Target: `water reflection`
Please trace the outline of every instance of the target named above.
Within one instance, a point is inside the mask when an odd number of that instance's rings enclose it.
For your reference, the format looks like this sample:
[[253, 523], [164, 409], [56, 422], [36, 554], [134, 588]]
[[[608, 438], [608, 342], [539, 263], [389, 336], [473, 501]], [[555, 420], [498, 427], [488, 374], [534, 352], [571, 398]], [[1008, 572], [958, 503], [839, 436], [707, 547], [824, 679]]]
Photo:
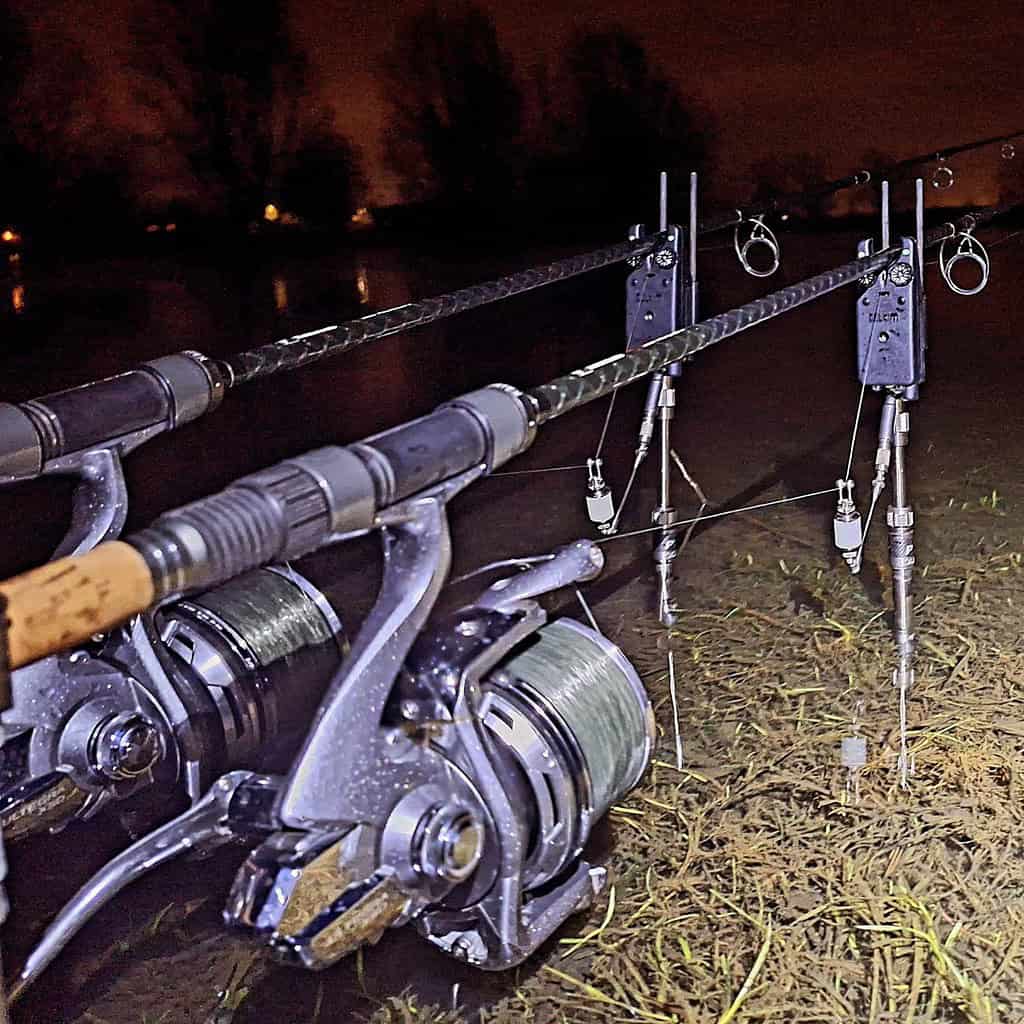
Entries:
[[[26, 309], [26, 295], [21, 273], [21, 257], [19, 252], [13, 252], [8, 255], [8, 263], [10, 270], [12, 282], [11, 295], [11, 309], [15, 315], [21, 315]], [[5, 235], [9, 233], [4, 231]]]
[[274, 276], [272, 282], [275, 308], [278, 313], [283, 313], [287, 312], [289, 303], [288, 296], [288, 287], [286, 279], [281, 276]]
[[365, 266], [360, 265], [357, 269], [356, 280], [356, 288], [360, 304], [364, 305], [369, 303], [370, 299], [370, 292], [367, 272]]

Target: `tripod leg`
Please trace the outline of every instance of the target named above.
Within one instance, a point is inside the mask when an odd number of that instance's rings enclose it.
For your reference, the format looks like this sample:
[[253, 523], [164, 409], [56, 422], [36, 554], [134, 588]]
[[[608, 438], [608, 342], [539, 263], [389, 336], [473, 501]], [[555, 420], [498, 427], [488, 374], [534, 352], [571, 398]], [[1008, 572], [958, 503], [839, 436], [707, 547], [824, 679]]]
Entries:
[[907, 748], [907, 724], [906, 701], [914, 680], [913, 658], [916, 640], [913, 630], [912, 584], [915, 561], [914, 546], [914, 514], [908, 498], [906, 471], [906, 448], [909, 437], [909, 415], [901, 398], [895, 398], [893, 436], [893, 500], [887, 511], [890, 563], [893, 575], [894, 631], [899, 661], [894, 676], [894, 685], [899, 689], [901, 746], [899, 764], [901, 785], [906, 787], [911, 768]]
[[676, 509], [671, 505], [671, 422], [674, 417], [675, 391], [671, 376], [666, 375], [663, 379], [658, 405], [660, 424], [660, 502], [652, 518], [655, 525], [663, 528], [654, 552], [655, 567], [659, 585], [659, 618], [663, 625], [672, 625], [676, 620], [671, 608], [670, 591], [671, 571], [678, 549], [677, 531], [674, 527], [677, 517]]

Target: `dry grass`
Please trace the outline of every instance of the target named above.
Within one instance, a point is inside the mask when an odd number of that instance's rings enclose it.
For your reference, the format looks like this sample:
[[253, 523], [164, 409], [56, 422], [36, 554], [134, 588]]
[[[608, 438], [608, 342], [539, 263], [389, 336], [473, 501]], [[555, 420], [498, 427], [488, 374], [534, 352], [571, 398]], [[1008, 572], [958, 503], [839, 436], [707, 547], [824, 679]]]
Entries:
[[[614, 902], [596, 908], [590, 920], [574, 922], [571, 937], [515, 994], [480, 1017], [486, 1022], [678, 1022], [716, 1024], [747, 1022], [1013, 1022], [1024, 1019], [1024, 857], [1021, 786], [1024, 746], [1024, 660], [1014, 599], [1024, 588], [1020, 552], [982, 540], [968, 554], [934, 559], [919, 577], [918, 676], [910, 707], [910, 746], [915, 768], [909, 792], [899, 789], [895, 766], [898, 740], [893, 648], [885, 619], [841, 570], [785, 558], [764, 564], [739, 553], [669, 633], [652, 623], [639, 625], [625, 643], [651, 689], [663, 736], [661, 753], [642, 785], [611, 813], [616, 829]], [[686, 746], [686, 769], [675, 769], [666, 666], [667, 648], [675, 652]], [[867, 738], [868, 760], [857, 785], [840, 763], [840, 741], [857, 733]]]
[[[718, 572], [700, 573], [700, 592], [671, 631], [630, 616], [628, 631], [617, 637], [640, 669], [655, 702], [662, 736], [655, 762], [641, 786], [613, 810], [612, 889], [587, 917], [574, 918], [526, 970], [508, 976], [506, 996], [472, 1017], [484, 1024], [725, 1024], [839, 1022], [890, 1024], [1017, 1022], [1024, 1019], [1024, 841], [1021, 775], [1024, 750], [1024, 661], [1015, 602], [1024, 590], [1021, 547], [995, 538], [992, 509], [935, 507], [920, 531], [939, 548], [918, 570], [918, 678], [910, 705], [910, 742], [915, 768], [909, 792], [899, 789], [895, 765], [898, 739], [893, 647], [884, 611], [869, 601], [859, 583], [777, 531], [772, 556], [735, 553]], [[425, 1006], [412, 995], [386, 998], [363, 1016], [374, 1024], [457, 1024], [465, 1018], [449, 1008]], [[686, 761], [683, 772], [676, 769], [666, 660], [674, 651]], [[840, 741], [856, 733], [867, 740], [868, 760], [857, 781], [840, 765]], [[328, 995], [317, 1019], [334, 1020]]]

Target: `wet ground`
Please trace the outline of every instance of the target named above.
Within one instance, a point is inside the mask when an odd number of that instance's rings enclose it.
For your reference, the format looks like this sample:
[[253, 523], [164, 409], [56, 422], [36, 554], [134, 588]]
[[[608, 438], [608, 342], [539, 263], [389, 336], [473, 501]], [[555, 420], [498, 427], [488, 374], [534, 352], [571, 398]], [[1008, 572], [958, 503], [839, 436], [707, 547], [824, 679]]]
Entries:
[[[230, 851], [207, 861], [175, 865], [142, 882], [98, 917], [18, 1008], [16, 1021], [204, 1022], [233, 974], [239, 1008], [217, 1024], [358, 1020], [410, 985], [421, 1003], [457, 1001], [470, 1009], [498, 1006], [507, 1020], [529, 1019], [524, 1008], [500, 1003], [525, 986], [539, 1021], [646, 1018], [618, 1007], [602, 1018], [586, 994], [545, 972], [561, 953], [553, 945], [515, 974], [481, 976], [435, 954], [411, 934], [391, 934], [357, 960], [317, 976], [253, 965], [247, 949], [216, 930], [220, 899], [242, 854]], [[331, 441], [352, 441], [434, 407], [442, 399], [494, 380], [530, 386], [621, 347], [620, 275], [614, 269], [472, 313], [231, 394], [217, 414], [133, 453], [126, 468], [133, 503], [129, 527], [285, 456]], [[183, 267], [168, 258], [73, 268], [34, 279], [29, 265], [23, 271], [25, 313], [7, 319], [0, 361], [4, 400], [17, 401], [123, 369], [146, 358], [189, 347], [220, 355], [324, 322], [442, 291], [541, 261], [549, 251], [504, 253], [501, 261], [472, 249], [433, 251], [428, 246], [396, 252], [378, 249], [313, 261], [290, 260], [276, 269], [220, 270], [194, 261]], [[685, 370], [675, 428], [676, 449], [713, 502], [732, 508], [829, 487], [844, 468], [857, 401], [851, 293], [839, 293], [707, 351]], [[974, 557], [980, 544], [1023, 543], [1020, 391], [1024, 375], [1017, 302], [1022, 283], [1016, 239], [993, 252], [994, 276], [986, 294], [973, 300], [950, 295], [933, 272], [929, 282], [929, 379], [913, 417], [910, 486], [920, 507], [934, 514], [921, 531], [922, 557]], [[591, 531], [582, 510], [586, 473], [579, 469], [481, 481], [452, 508], [456, 574], [495, 557], [539, 552]], [[840, 573], [829, 551], [831, 500], [827, 498], [717, 521], [698, 529], [677, 567], [677, 599], [692, 617], [720, 608], [723, 575], [748, 556], [758, 566], [802, 561], [826, 574]], [[5, 960], [14, 967], [55, 909], [126, 838], [114, 822], [106, 819], [13, 850], [10, 889], [15, 910], [5, 933]], [[641, 538], [608, 543], [609, 568], [587, 591], [601, 625], [641, 663], [660, 665], [659, 637], [646, 616], [653, 603], [648, 542]], [[41, 562], [60, 537], [68, 490], [61, 481], [45, 481], [0, 493], [3, 576]], [[376, 580], [372, 546], [367, 543], [313, 557], [304, 567], [353, 623], [366, 611]], [[607, 403], [599, 403], [554, 423], [510, 470], [579, 466], [596, 446]], [[764, 293], [765, 283], [742, 276], [728, 250], [714, 249], [702, 257], [703, 309], [714, 313]], [[783, 269], [770, 288], [847, 260], [854, 250], [854, 235], [788, 237]], [[628, 468], [642, 394], [634, 389], [618, 401], [605, 452], [607, 477], [620, 493]], [[879, 400], [868, 395], [855, 467], [862, 490], [868, 482]], [[641, 478], [623, 526], [646, 527], [656, 488], [652, 461]], [[856, 585], [863, 622], [884, 609], [885, 573], [877, 568]], [[741, 580], [751, 607], [777, 620], [779, 591]], [[628, 826], [615, 814], [600, 836], [613, 869]], [[644, 1012], [702, 1021], [718, 1016], [692, 1015], [654, 998]], [[804, 626], [808, 616], [798, 600], [784, 631]], [[589, 960], [556, 967], [586, 980]], [[658, 720], [670, 744], [671, 720], [661, 702]], [[588, 923], [570, 921], [562, 935], [585, 933]], [[707, 712], [696, 699], [686, 705], [691, 718]], [[545, 985], [562, 995], [548, 1006], [542, 998]], [[696, 508], [677, 477], [681, 506]], [[703, 726], [683, 716], [684, 735]]]

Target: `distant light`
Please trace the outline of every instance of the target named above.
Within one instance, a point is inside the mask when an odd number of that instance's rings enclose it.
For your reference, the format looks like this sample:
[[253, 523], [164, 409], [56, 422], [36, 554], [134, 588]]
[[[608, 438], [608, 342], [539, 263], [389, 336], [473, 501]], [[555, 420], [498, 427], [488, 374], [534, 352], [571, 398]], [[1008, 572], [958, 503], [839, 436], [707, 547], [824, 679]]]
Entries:
[[160, 231], [160, 226], [157, 224], [150, 224], [145, 227], [146, 232], [151, 234], [156, 233]]
[[21, 242], [21, 237], [17, 232], [9, 228], [4, 230], [0, 236], [3, 242], [10, 244], [15, 244]]
[[351, 216], [350, 220], [353, 225], [357, 227], [372, 227], [374, 223], [373, 213], [365, 206], [357, 209]]
[[264, 219], [267, 221], [272, 223], [278, 220], [280, 215], [277, 207], [273, 204], [266, 204], [264, 211]]
[[357, 269], [356, 286], [360, 304], [367, 304], [369, 301], [369, 285], [367, 273], [365, 268], [361, 266]]
[[11, 300], [14, 313], [19, 314], [25, 311], [25, 290], [23, 285], [17, 285], [12, 289]]
[[165, 225], [164, 231], [168, 232], [175, 232], [177, 227], [176, 223], [171, 222]]

